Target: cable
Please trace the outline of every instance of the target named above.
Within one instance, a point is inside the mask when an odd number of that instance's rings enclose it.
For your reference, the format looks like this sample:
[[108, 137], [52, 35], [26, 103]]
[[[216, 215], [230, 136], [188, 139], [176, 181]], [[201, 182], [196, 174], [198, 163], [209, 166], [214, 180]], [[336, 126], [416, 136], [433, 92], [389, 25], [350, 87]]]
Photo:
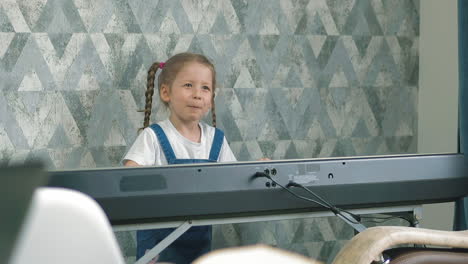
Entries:
[[[361, 222], [361, 217], [345, 210], [340, 209], [329, 203], [324, 199], [322, 198], [317, 194], [313, 192], [304, 186], [298, 183], [291, 181], [288, 184], [288, 186], [298, 187], [306, 191], [317, 198], [321, 201], [328, 205], [329, 209], [336, 215], [340, 215], [345, 218], [352, 223], [357, 224]], [[343, 212], [350, 215], [353, 219], [351, 219], [347, 216], [343, 214]]]
[[298, 183], [291, 181], [290, 181], [287, 186], [299, 187], [300, 188], [306, 191], [321, 201], [327, 205], [328, 205], [329, 209], [336, 214], [338, 214], [341, 212], [345, 212], [350, 215], [358, 221], [360, 221], [360, 217], [359, 216], [344, 210], [340, 209], [329, 203], [324, 199], [317, 194], [313, 192], [304, 186]]
[[[364, 219], [381, 219], [381, 221], [369, 220], [363, 222], [378, 223], [382, 223], [388, 221], [392, 219], [402, 219], [406, 221], [412, 226], [412, 222], [408, 219], [400, 216], [382, 217], [373, 216], [373, 217], [364, 216], [360, 216], [352, 213], [348, 211], [338, 208], [328, 202], [317, 194], [307, 188], [301, 184], [291, 181], [286, 185], [286, 187], [282, 185], [275, 180], [269, 175], [263, 172], [256, 172], [251, 178], [251, 180], [261, 177], [267, 178], [280, 187], [285, 190], [289, 193], [297, 198], [318, 204], [319, 205], [332, 211], [335, 215], [339, 215], [354, 224], [358, 224]], [[319, 201], [305, 197], [294, 192], [287, 187], [297, 187], [302, 189], [314, 196]], [[352, 217], [351, 220], [348, 215]]]
[[[297, 194], [286, 187], [282, 185], [275, 180], [269, 175], [263, 172], [257, 172], [252, 176], [252, 180], [254, 178], [264, 177], [270, 180], [274, 183], [279, 186], [286, 191], [297, 198], [301, 199], [318, 204], [319, 205], [332, 211], [335, 215], [339, 215], [346, 219], [348, 221], [354, 224], [359, 224], [359, 217], [353, 214], [335, 207], [330, 204], [324, 200], [324, 199], [319, 196], [315, 194], [312, 194], [320, 200], [320, 202]], [[352, 217], [355, 219], [351, 219], [346, 215], [342, 214], [342, 212], [344, 212], [348, 214]], [[301, 185], [294, 182], [289, 182], [293, 184], [292, 186], [296, 184], [301, 187]], [[306, 188], [302, 186], [304, 188], [307, 190]], [[310, 190], [307, 191], [311, 192]]]
[[[277, 185], [279, 186], [288, 192], [292, 195], [300, 199], [306, 200], [306, 201], [315, 203], [326, 208], [328, 208], [326, 205], [318, 201], [305, 197], [301, 195], [299, 195], [294, 192], [290, 190], [273, 179], [268, 175], [260, 172], [260, 174], [262, 174], [263, 175], [259, 177], [263, 177], [267, 178]], [[255, 173], [258, 174], [259, 172]]]
[[345, 210], [343, 210], [332, 205], [316, 194], [304, 186], [298, 183], [292, 182], [291, 181], [288, 185], [299, 187], [305, 190], [320, 200], [324, 202], [331, 207], [335, 208], [340, 212], [344, 212], [351, 215], [354, 218], [358, 221], [361, 222], [362, 219], [380, 219], [383, 221], [376, 221], [368, 220], [364, 222], [377, 223], [382, 223], [392, 219], [402, 219], [408, 222], [410, 226], [413, 224], [410, 220], [404, 217], [400, 216], [380, 217], [374, 216], [368, 217], [370, 216], [359, 216], [349, 212]]

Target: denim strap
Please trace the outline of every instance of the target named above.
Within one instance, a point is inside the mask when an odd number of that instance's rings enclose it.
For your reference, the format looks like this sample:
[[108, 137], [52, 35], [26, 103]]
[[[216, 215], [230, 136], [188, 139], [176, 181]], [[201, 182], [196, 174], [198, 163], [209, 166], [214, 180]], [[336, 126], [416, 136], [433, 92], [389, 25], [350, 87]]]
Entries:
[[220, 152], [224, 139], [224, 132], [217, 128], [215, 128], [215, 133], [214, 138], [212, 144], [212, 146], [210, 151], [209, 160], [216, 161], [217, 161], [219, 156]]
[[220, 152], [224, 139], [224, 132], [219, 129], [215, 128], [215, 133], [210, 151], [209, 158], [208, 160], [202, 159], [177, 159], [168, 139], [162, 128], [158, 124], [154, 124], [150, 126], [152, 128], [156, 135], [166, 158], [168, 164], [177, 164], [194, 163], [217, 162]]
[[176, 159], [176, 157], [168, 139], [162, 128], [157, 124], [154, 124], [150, 126], [152, 128], [156, 135], [158, 139], [165, 156], [168, 163], [169, 164], [173, 164]]

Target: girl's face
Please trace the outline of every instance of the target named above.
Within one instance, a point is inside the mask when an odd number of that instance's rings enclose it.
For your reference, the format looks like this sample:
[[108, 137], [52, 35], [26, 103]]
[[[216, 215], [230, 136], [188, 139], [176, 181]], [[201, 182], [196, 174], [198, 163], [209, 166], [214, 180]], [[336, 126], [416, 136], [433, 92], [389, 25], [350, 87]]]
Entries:
[[212, 85], [212, 72], [209, 67], [206, 66], [197, 62], [191, 62], [184, 65], [175, 78], [170, 88], [166, 84], [161, 85], [160, 94], [161, 99], [168, 104], [171, 112], [171, 119], [175, 119], [184, 123], [200, 121], [203, 117], [210, 109], [212, 105], [213, 88]]

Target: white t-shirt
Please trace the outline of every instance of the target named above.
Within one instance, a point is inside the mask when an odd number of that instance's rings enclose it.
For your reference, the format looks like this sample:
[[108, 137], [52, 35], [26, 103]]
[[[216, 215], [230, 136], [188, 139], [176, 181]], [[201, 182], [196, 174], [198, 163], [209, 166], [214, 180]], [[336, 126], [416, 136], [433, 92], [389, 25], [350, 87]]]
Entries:
[[[177, 159], [208, 159], [212, 144], [215, 132], [215, 128], [202, 122], [198, 123], [201, 129], [201, 142], [199, 143], [190, 141], [178, 132], [177, 130], [170, 121], [167, 119], [158, 123], [161, 127], [166, 135]], [[149, 126], [140, 133], [132, 146], [124, 157], [122, 161], [131, 160], [143, 166], [168, 165], [166, 158], [155, 133]], [[227, 142], [226, 138], [224, 137], [222, 146], [218, 158], [218, 162], [230, 162], [237, 161]]]

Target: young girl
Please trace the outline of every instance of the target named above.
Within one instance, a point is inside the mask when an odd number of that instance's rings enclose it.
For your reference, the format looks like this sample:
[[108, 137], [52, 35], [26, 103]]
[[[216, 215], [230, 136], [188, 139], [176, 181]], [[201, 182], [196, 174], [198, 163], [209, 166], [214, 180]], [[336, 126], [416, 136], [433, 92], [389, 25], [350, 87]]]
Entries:
[[[212, 63], [202, 54], [182, 53], [172, 57], [165, 63], [153, 63], [148, 72], [144, 124], [141, 132], [124, 158], [124, 166], [149, 166], [173, 164], [209, 162], [227, 162], [236, 160], [221, 130], [199, 121], [211, 110], [214, 127], [216, 122], [214, 99], [216, 83], [215, 69]], [[211, 246], [211, 225], [191, 228], [159, 255], [158, 260], [176, 263], [191, 263], [194, 259], [210, 250]], [[145, 251], [150, 249], [171, 233], [173, 229], [162, 229], [137, 231], [137, 259], [144, 255]], [[155, 75], [158, 69], [162, 69], [158, 79], [158, 90], [161, 101], [168, 107], [170, 114], [168, 119], [150, 126], [149, 122], [151, 114]]]

